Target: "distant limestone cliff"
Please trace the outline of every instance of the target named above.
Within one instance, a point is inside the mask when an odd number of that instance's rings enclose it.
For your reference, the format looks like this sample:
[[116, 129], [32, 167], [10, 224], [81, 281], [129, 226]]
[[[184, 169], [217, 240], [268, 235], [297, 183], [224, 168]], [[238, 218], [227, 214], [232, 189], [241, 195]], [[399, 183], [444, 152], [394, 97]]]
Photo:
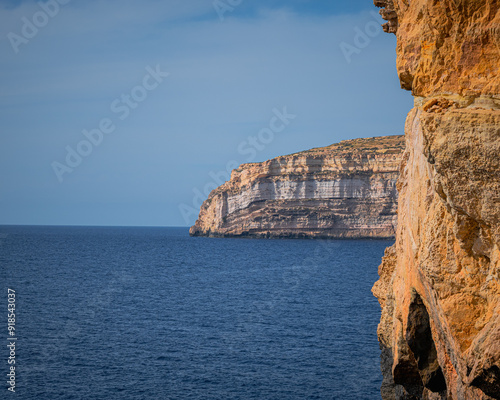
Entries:
[[390, 238], [394, 236], [397, 222], [397, 192], [396, 187], [404, 146], [404, 136], [388, 136], [365, 139], [357, 139], [280, 157], [260, 163], [243, 164], [237, 170], [233, 170], [230, 180], [211, 192], [208, 198], [202, 205], [198, 220], [190, 230], [192, 236], [279, 238]]

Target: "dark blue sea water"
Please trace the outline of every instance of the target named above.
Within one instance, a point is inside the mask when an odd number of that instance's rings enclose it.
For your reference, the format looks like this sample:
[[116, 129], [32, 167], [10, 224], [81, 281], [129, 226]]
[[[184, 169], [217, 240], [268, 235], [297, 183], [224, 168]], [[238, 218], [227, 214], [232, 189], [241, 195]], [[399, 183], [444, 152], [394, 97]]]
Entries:
[[352, 241], [270, 240], [189, 238], [186, 228], [4, 227], [0, 227], [1, 306], [0, 337], [4, 343], [0, 368], [3, 378], [8, 373], [7, 288], [16, 290], [16, 394], [8, 392], [5, 377], [0, 398], [49, 400], [60, 399], [309, 399], [369, 400], [378, 399], [381, 379], [376, 329], [380, 314], [379, 305], [369, 290], [377, 278], [377, 267], [389, 241]]

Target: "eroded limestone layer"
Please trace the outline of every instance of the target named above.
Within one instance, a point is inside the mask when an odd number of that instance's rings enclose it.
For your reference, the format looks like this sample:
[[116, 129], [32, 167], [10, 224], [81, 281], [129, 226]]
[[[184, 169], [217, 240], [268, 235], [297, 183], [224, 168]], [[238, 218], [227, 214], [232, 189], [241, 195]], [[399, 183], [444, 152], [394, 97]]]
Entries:
[[415, 108], [409, 113], [406, 124], [406, 146], [399, 179], [398, 224], [395, 245], [388, 249], [379, 270], [380, 278], [372, 290], [382, 305], [382, 316], [378, 331], [382, 351], [383, 399], [451, 399], [455, 400], [500, 399], [500, 85], [500, 23], [499, 2], [482, 0], [398, 1], [375, 1], [380, 6], [387, 6], [392, 19], [386, 30], [397, 34], [398, 71], [403, 88], [412, 90], [415, 97]]
[[261, 163], [244, 164], [232, 172], [230, 180], [212, 192], [202, 206], [199, 217], [189, 234], [196, 236], [219, 236], [282, 237], [389, 238], [395, 235], [397, 198], [396, 182], [404, 144], [402, 135], [375, 138], [350, 140], [326, 147], [280, 157]]

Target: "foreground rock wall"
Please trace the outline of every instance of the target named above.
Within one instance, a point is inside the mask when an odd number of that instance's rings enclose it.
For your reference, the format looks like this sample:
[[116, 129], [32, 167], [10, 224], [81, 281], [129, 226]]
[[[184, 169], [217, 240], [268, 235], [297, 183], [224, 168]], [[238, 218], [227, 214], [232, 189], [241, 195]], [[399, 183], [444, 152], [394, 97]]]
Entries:
[[411, 90], [415, 98], [415, 107], [408, 116], [406, 124], [406, 144], [399, 183], [398, 225], [395, 245], [388, 249], [379, 270], [380, 278], [373, 289], [383, 308], [378, 333], [382, 351], [383, 399], [500, 399], [500, 42], [500, 21], [499, 2], [483, 0], [417, 0], [375, 1], [375, 5], [387, 7], [380, 13], [389, 21], [384, 30], [397, 34], [398, 73], [403, 88]]
[[280, 157], [261, 163], [244, 164], [232, 173], [230, 181], [214, 190], [203, 204], [196, 224], [190, 229], [190, 234], [196, 236], [221, 236], [280, 237], [297, 238], [306, 237], [365, 238], [389, 238], [395, 235], [397, 198], [396, 182], [404, 144], [402, 135], [376, 138], [350, 140], [326, 147]]

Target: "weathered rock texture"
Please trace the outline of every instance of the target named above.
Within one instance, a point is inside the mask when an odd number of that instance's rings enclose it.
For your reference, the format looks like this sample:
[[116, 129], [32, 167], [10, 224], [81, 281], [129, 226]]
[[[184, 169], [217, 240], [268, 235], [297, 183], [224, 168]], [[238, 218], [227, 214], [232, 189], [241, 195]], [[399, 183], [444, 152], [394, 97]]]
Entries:
[[397, 66], [402, 87], [413, 92], [415, 104], [406, 121], [406, 145], [399, 182], [398, 226], [395, 245], [388, 249], [379, 270], [380, 278], [373, 289], [383, 308], [378, 333], [382, 351], [383, 399], [500, 399], [500, 45], [500, 2], [491, 0], [391, 0], [375, 1], [376, 5], [388, 7], [381, 15], [389, 15], [390, 21], [385, 29], [397, 35]]
[[404, 144], [404, 136], [388, 136], [376, 138], [351, 140], [326, 147], [280, 157], [261, 163], [244, 164], [232, 172], [230, 180], [212, 192], [202, 206], [199, 217], [189, 234], [197, 236], [222, 236], [281, 237], [293, 238], [310, 237], [357, 238], [389, 238], [395, 236], [397, 197], [396, 183]]

